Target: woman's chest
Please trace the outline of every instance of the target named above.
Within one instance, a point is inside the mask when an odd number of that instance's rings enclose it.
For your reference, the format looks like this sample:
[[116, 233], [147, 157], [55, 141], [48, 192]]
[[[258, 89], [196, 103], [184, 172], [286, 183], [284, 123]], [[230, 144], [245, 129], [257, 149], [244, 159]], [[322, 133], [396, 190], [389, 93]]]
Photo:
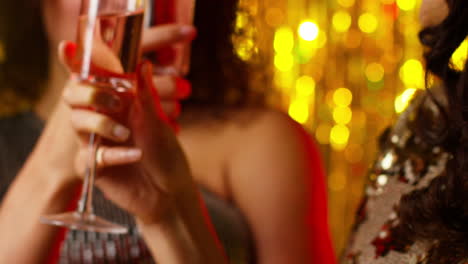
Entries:
[[233, 151], [233, 144], [235, 140], [232, 136], [226, 135], [225, 131], [218, 131], [210, 132], [194, 130], [186, 130], [179, 134], [178, 137], [187, 158], [195, 181], [200, 185], [215, 193], [226, 200], [230, 199], [230, 165], [231, 151]]

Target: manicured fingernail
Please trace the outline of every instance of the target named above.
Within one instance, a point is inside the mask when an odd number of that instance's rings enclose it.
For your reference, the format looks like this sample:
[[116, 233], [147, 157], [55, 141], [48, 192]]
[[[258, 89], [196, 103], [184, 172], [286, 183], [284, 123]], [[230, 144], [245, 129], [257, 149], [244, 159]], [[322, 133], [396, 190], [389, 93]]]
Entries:
[[76, 44], [75, 44], [71, 42], [67, 42], [65, 45], [65, 53], [68, 59], [69, 58], [73, 58], [75, 56], [76, 48]]
[[190, 82], [184, 79], [180, 78], [176, 78], [177, 96], [177, 98], [185, 98], [190, 95], [191, 91], [191, 86]]
[[196, 32], [194, 27], [189, 25], [185, 25], [180, 27], [180, 34], [184, 37], [195, 37]]
[[125, 127], [121, 125], [115, 125], [113, 128], [113, 135], [117, 138], [122, 140], [126, 140], [130, 135], [130, 131]]
[[137, 161], [141, 159], [142, 155], [142, 151], [139, 149], [130, 149], [128, 150], [127, 150], [123, 153], [122, 153], [125, 159], [129, 161]]

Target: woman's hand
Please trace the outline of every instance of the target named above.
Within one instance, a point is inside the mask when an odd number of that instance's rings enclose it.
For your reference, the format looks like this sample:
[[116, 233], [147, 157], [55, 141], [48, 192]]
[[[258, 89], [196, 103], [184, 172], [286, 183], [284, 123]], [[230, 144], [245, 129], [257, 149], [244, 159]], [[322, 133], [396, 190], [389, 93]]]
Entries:
[[[197, 198], [195, 188], [185, 156], [167, 119], [161, 108], [158, 97], [153, 86], [151, 65], [146, 63], [141, 66], [139, 73], [138, 88], [135, 99], [130, 111], [128, 122], [124, 125], [128, 127], [131, 132], [130, 139], [131, 145], [127, 147], [117, 146], [119, 147], [105, 146], [100, 151], [101, 158], [99, 159], [101, 168], [100, 175], [96, 183], [103, 191], [106, 196], [133, 214], [144, 223], [151, 223], [158, 222], [161, 217], [169, 217], [177, 205], [177, 200], [183, 195], [192, 194], [191, 198]], [[79, 164], [84, 164], [90, 152], [83, 148]], [[104, 136], [108, 130], [102, 128], [100, 136]], [[126, 161], [128, 165], [121, 165]], [[126, 157], [120, 159], [114, 157]]]
[[[86, 142], [90, 133], [95, 133], [104, 139], [97, 156], [99, 171], [96, 184], [100, 186], [106, 196], [136, 216], [144, 222], [153, 222], [161, 215], [161, 211], [170, 206], [170, 200], [187, 190], [187, 186], [193, 186], [187, 163], [173, 131], [169, 125], [180, 114], [178, 101], [188, 96], [190, 89], [188, 82], [180, 78], [171, 76], [153, 76], [150, 63], [144, 63], [138, 71], [138, 85], [135, 97], [129, 109], [128, 118], [122, 119], [115, 119], [102, 113], [116, 112], [114, 108], [124, 103], [119, 98], [103, 89], [71, 81], [67, 86], [64, 95], [64, 100], [72, 107], [71, 118], [72, 125], [81, 137], [80, 151], [76, 161], [76, 171], [83, 176], [90, 153]], [[161, 48], [179, 41], [190, 41], [195, 33], [193, 27], [169, 25], [151, 29], [151, 37], [145, 37], [143, 49]], [[63, 62], [70, 64], [74, 55], [74, 43], [67, 43], [62, 45]], [[87, 109], [105, 109], [101, 114]]]
[[[147, 62], [141, 65], [137, 72], [138, 80], [137, 88], [126, 118], [112, 119], [112, 115], [108, 115], [84, 109], [108, 109], [120, 104], [119, 99], [99, 88], [71, 82], [65, 94], [65, 99], [72, 107], [72, 123], [79, 134], [84, 135], [76, 165], [78, 172], [82, 174], [91, 154], [87, 147], [87, 135], [94, 132], [104, 139], [98, 151], [97, 164], [99, 169], [96, 183], [101, 189], [105, 196], [136, 217], [141, 232], [158, 263], [186, 263], [189, 258], [191, 263], [225, 263], [225, 258], [209, 227], [198, 196], [198, 189], [193, 180], [188, 163], [171, 125], [173, 118], [179, 114], [177, 101], [187, 96], [190, 89], [184, 80], [168, 76], [153, 76], [152, 65]], [[195, 30], [185, 27], [181, 28], [171, 25], [152, 29], [154, 35], [144, 38], [147, 49], [165, 47], [156, 43], [171, 44], [175, 41], [192, 40]]]
[[[105, 102], [110, 102], [116, 99], [102, 91], [98, 88], [76, 83], [70, 83], [65, 94], [66, 100], [73, 108], [71, 115], [71, 119], [73, 126], [82, 137], [82, 142], [76, 163], [77, 173], [84, 174], [86, 164], [91, 154], [87, 145], [87, 138], [90, 133], [95, 133], [103, 138], [105, 143], [99, 148], [97, 158], [99, 170], [96, 183], [102, 190], [107, 197], [145, 222], [154, 222], [161, 215], [161, 211], [168, 207], [171, 199], [186, 191], [193, 186], [187, 162], [168, 120], [162, 109], [159, 97], [153, 83], [151, 65], [145, 62], [138, 71], [138, 87], [127, 117], [121, 124], [106, 115], [84, 109], [98, 106], [102, 109], [110, 108]], [[166, 102], [179, 99], [176, 94], [166, 95]], [[79, 102], [77, 98], [87, 99]]]

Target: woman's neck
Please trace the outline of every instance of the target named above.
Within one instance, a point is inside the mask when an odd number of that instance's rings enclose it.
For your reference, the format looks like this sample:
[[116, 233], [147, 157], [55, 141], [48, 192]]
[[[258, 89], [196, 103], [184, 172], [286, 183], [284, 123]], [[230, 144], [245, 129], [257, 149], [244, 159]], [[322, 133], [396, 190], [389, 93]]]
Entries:
[[51, 64], [49, 70], [49, 78], [46, 84], [45, 92], [42, 96], [37, 103], [34, 108], [35, 113], [43, 120], [47, 120], [52, 113], [60, 99], [62, 94], [62, 91], [68, 76], [65, 69], [59, 62], [57, 56], [51, 56], [50, 60]]

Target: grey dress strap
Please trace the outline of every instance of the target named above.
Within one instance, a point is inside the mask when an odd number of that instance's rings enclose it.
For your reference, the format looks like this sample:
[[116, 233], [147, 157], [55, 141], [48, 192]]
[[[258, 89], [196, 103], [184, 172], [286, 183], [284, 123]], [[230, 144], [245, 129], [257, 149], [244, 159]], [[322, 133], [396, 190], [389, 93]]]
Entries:
[[[67, 233], [66, 239], [62, 245], [59, 263], [67, 264], [72, 263], [154, 263], [150, 253], [145, 243], [142, 239], [135, 225], [133, 218], [126, 212], [107, 200], [99, 190], [95, 190], [95, 210], [97, 214], [113, 221], [129, 227], [130, 232], [126, 235], [112, 235], [99, 233], [78, 231], [71, 231]], [[34, 113], [23, 113], [13, 117], [0, 119], [0, 199], [1, 199], [34, 147], [44, 127], [43, 123]], [[201, 188], [201, 193], [216, 231], [231, 264], [238, 264], [255, 263], [253, 245], [248, 226], [239, 210], [206, 189]]]

